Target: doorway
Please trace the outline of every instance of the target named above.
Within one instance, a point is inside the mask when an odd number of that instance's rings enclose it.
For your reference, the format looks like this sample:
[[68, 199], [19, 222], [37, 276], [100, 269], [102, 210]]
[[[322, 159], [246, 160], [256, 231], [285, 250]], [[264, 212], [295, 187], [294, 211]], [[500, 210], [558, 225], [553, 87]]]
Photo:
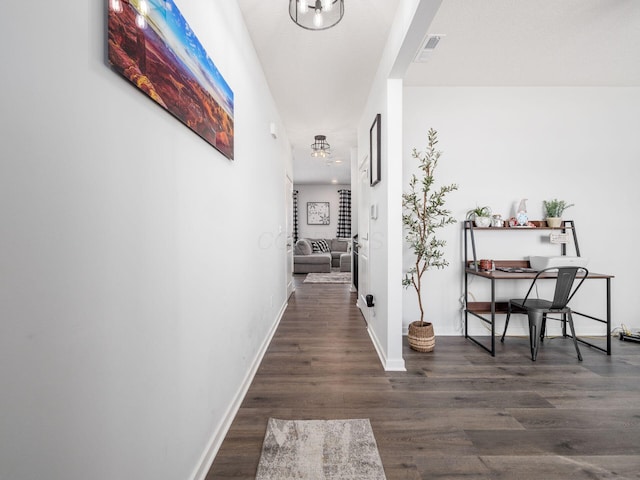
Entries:
[[358, 165], [358, 230], [357, 249], [358, 253], [357, 258], [358, 263], [357, 267], [358, 275], [357, 304], [361, 311], [368, 324], [369, 322], [369, 309], [366, 305], [366, 294], [370, 289], [369, 266], [369, 257], [370, 251], [369, 246], [370, 224], [369, 206], [370, 202], [369, 175], [369, 156], [365, 155]]
[[285, 285], [288, 299], [295, 289], [293, 274], [293, 261], [294, 245], [293, 224], [294, 220], [293, 209], [293, 182], [287, 173], [285, 180], [285, 229], [284, 233], [285, 237]]

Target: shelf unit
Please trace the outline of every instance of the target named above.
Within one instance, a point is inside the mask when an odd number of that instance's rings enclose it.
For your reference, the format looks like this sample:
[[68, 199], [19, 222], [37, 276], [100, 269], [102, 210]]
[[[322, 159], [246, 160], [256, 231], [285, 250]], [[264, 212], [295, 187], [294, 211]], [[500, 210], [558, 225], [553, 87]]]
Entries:
[[[571, 232], [576, 256], [581, 256], [580, 252], [575, 224], [573, 220], [564, 220], [561, 226], [557, 228], [548, 227], [544, 221], [537, 221], [531, 222], [537, 227], [475, 227], [472, 221], [466, 220], [463, 225], [464, 230], [465, 274], [464, 282], [465, 314], [465, 337], [495, 356], [495, 323], [496, 315], [507, 313], [508, 301], [496, 301], [495, 294], [496, 281], [511, 280], [532, 280], [536, 273], [527, 272], [517, 273], [497, 271], [484, 271], [479, 269], [476, 246], [476, 232], [488, 231], [509, 232], [515, 236], [526, 232], [555, 231], [565, 234]], [[606, 349], [579, 338], [576, 340], [611, 355], [611, 339], [609, 334], [611, 327], [611, 275], [593, 273], [589, 273], [588, 279], [604, 279], [606, 283], [606, 319], [602, 319], [574, 311], [573, 313], [607, 325], [607, 344]], [[489, 301], [479, 301], [469, 302], [468, 280], [470, 275], [488, 279], [491, 287], [491, 297]], [[468, 327], [470, 315], [490, 326], [491, 334], [491, 346], [487, 346], [469, 334]], [[529, 268], [531, 264], [526, 260], [494, 260], [495, 267]], [[565, 243], [560, 243], [560, 252], [563, 256], [567, 254], [567, 247]], [[553, 272], [542, 276], [541, 278], [556, 278]], [[563, 324], [563, 335], [567, 336], [565, 324]], [[471, 247], [471, 257], [468, 253]]]
[[[475, 231], [507, 231], [514, 232], [549, 231], [556, 231], [565, 234], [570, 231], [572, 235], [575, 248], [576, 256], [581, 256], [578, 241], [574, 220], [564, 220], [561, 226], [556, 228], [546, 226], [546, 221], [531, 221], [536, 227], [475, 227], [472, 220], [467, 220], [464, 222], [465, 236], [464, 248], [465, 252], [465, 266], [468, 266], [468, 237], [470, 237], [471, 246], [474, 265], [477, 272], [477, 258], [475, 236]], [[561, 243], [561, 255], [566, 255], [566, 243]], [[516, 261], [517, 263], [512, 266], [521, 266], [522, 262]]]

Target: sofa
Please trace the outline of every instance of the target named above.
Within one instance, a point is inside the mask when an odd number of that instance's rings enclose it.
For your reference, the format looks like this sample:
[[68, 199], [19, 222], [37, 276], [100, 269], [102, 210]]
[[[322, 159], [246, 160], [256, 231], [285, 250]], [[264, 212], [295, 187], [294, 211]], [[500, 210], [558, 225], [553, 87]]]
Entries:
[[331, 272], [332, 267], [340, 268], [340, 271], [350, 271], [351, 267], [351, 257], [349, 241], [337, 239], [321, 239], [301, 238], [296, 242], [294, 252], [294, 273], [327, 273]]

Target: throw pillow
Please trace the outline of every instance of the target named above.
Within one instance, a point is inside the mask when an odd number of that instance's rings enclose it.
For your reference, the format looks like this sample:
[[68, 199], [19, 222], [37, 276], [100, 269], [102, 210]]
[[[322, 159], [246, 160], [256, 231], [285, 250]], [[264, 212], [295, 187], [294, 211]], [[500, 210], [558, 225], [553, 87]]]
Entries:
[[330, 250], [332, 251], [339, 252], [347, 252], [348, 241], [344, 240], [336, 239], [332, 239], [331, 242]]
[[312, 248], [314, 253], [330, 252], [330, 250], [328, 244], [325, 240], [319, 240], [315, 241], [311, 241]]
[[295, 248], [295, 252], [293, 252], [297, 255], [310, 255], [313, 251], [311, 243], [308, 240], [304, 239], [299, 239], [296, 243]]

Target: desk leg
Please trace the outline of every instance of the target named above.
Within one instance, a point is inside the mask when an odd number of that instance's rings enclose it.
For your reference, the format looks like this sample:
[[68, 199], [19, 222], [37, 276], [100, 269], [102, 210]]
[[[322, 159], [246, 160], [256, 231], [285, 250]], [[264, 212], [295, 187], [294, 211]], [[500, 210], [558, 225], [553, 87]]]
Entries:
[[606, 282], [606, 314], [607, 334], [606, 332], [607, 340], [607, 355], [611, 355], [611, 294], [611, 279], [607, 277]]
[[[465, 271], [464, 276], [464, 293], [465, 297], [464, 314], [464, 332], [465, 338], [468, 338], [468, 275]], [[466, 242], [466, 237], [465, 239], [465, 244]]]
[[491, 355], [495, 357], [495, 279], [491, 278]]

